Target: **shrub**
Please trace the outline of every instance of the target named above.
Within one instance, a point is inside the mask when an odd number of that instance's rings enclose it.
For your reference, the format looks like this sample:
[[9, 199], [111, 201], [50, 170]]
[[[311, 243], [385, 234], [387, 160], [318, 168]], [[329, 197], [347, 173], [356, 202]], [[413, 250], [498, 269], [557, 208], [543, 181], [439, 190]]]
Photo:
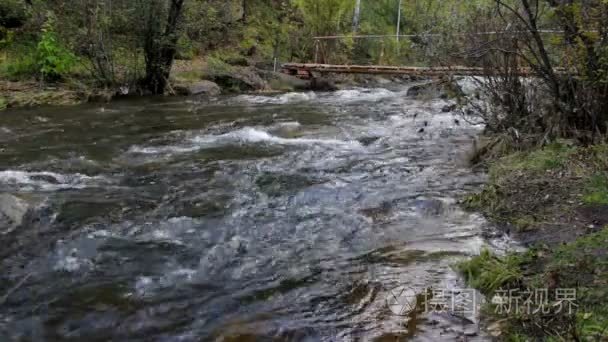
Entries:
[[206, 74], [209, 76], [219, 76], [228, 74], [232, 72], [233, 70], [232, 66], [228, 64], [221, 59], [216, 57], [208, 57], [207, 62]]
[[56, 34], [53, 28], [53, 23], [52, 19], [49, 19], [42, 29], [42, 36], [36, 48], [36, 63], [39, 71], [44, 80], [49, 81], [55, 81], [64, 77], [76, 63], [76, 57], [58, 42]]

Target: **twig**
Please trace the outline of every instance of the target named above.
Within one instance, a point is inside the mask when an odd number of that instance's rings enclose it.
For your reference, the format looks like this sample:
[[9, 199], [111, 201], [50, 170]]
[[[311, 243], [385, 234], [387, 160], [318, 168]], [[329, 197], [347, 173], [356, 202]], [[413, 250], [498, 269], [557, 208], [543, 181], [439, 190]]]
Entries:
[[4, 296], [0, 298], [0, 305], [3, 305], [8, 299], [10, 295], [18, 289], [31, 277], [33, 273], [28, 273], [28, 274], [14, 286], [10, 289], [7, 292]]

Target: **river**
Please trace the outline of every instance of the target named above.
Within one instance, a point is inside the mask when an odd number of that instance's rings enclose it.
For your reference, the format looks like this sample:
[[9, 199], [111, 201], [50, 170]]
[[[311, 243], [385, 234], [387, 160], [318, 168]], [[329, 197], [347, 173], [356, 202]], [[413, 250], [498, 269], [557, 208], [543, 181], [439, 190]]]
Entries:
[[[104, 105], [16, 110], [0, 114], [0, 192], [13, 194], [38, 205], [37, 219], [9, 234], [0, 235], [2, 247], [0, 296], [9, 293], [0, 305], [0, 340], [140, 341], [304, 341], [487, 340], [475, 318], [420, 309], [420, 298], [429, 288], [452, 289], [464, 286], [452, 267], [456, 261], [479, 252], [487, 242], [482, 236], [487, 224], [479, 215], [462, 211], [457, 204], [458, 197], [481, 186], [485, 175], [473, 172], [464, 161], [482, 127], [471, 125], [441, 109], [450, 102], [440, 99], [417, 100], [406, 96], [408, 85], [387, 85], [383, 88], [357, 88], [329, 93], [294, 93], [272, 96], [239, 95], [210, 101], [174, 98], [126, 100]], [[388, 304], [394, 289], [413, 289], [418, 308], [401, 316]]]

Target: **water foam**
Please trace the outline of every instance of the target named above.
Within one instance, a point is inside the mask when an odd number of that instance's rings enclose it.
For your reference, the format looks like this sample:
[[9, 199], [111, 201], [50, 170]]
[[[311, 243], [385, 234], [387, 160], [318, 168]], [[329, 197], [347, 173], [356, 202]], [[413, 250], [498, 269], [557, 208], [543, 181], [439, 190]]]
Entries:
[[251, 127], [246, 127], [239, 130], [219, 135], [205, 135], [196, 137], [192, 139], [193, 142], [202, 146], [203, 148], [207, 146], [212, 147], [219, 145], [223, 145], [237, 143], [245, 144], [250, 143], [271, 143], [285, 145], [313, 145], [317, 144], [324, 145], [349, 146], [361, 146], [359, 142], [355, 141], [347, 141], [335, 139], [294, 138], [284, 138], [273, 135], [265, 131]]
[[348, 102], [371, 101], [376, 101], [390, 97], [394, 97], [398, 94], [387, 89], [382, 88], [366, 89], [360, 89], [356, 88], [356, 89], [339, 90], [332, 94], [332, 99], [336, 98], [338, 100], [342, 102]]
[[196, 151], [200, 149], [198, 146], [185, 147], [177, 146], [148, 147], [147, 147], [132, 146], [128, 151], [128, 153], [139, 154], [166, 154], [183, 153], [187, 153]]
[[105, 180], [105, 178], [100, 176], [93, 177], [77, 173], [75, 174], [62, 174], [44, 171], [40, 172], [31, 172], [12, 170], [7, 170], [3, 171], [0, 171], [0, 184], [5, 183], [3, 184], [15, 185], [21, 187], [48, 190], [53, 190], [71, 188], [80, 189], [96, 185], [101, 181]]
[[237, 97], [237, 100], [250, 103], [259, 104], [284, 104], [309, 101], [314, 99], [317, 97], [315, 93], [311, 92], [306, 93], [298, 92], [292, 92], [276, 96], [265, 96], [243, 95]]

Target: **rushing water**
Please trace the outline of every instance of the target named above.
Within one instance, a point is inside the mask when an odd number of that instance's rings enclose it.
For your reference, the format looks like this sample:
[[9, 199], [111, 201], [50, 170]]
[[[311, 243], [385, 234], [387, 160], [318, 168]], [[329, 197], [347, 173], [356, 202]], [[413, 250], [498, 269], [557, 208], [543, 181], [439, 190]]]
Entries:
[[404, 286], [421, 294], [425, 289], [463, 286], [451, 267], [458, 259], [478, 252], [484, 243], [481, 232], [485, 223], [479, 216], [461, 211], [455, 199], [480, 185], [484, 175], [474, 174], [462, 161], [480, 127], [467, 125], [452, 114], [441, 112], [446, 100], [417, 100], [406, 97], [406, 86], [389, 89], [356, 89], [327, 93], [294, 93], [275, 96], [238, 96], [205, 103], [182, 99], [124, 101], [107, 105], [13, 111], [0, 115], [0, 192], [12, 193], [42, 205], [38, 221], [0, 238], [2, 242], [0, 295], [10, 292], [3, 304], [0, 299], [0, 340], [267, 341], [393, 341], [398, 337], [432, 341], [462, 339], [485, 340], [472, 317], [461, 317], [445, 313], [413, 313], [403, 317], [390, 312], [386, 299], [394, 288]]

